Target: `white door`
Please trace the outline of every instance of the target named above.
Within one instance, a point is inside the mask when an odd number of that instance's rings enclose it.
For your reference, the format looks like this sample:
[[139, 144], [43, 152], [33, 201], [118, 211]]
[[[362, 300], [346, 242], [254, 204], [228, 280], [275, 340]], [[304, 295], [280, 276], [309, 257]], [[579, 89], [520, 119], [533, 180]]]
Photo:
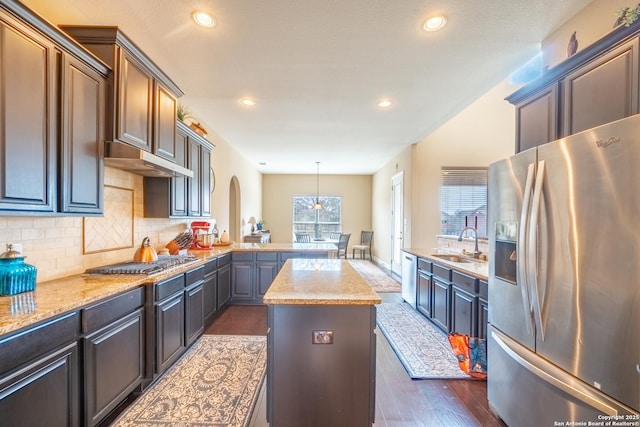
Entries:
[[403, 172], [400, 172], [392, 177], [392, 192], [391, 231], [391, 272], [401, 277], [401, 250], [403, 247], [404, 232], [403, 199]]

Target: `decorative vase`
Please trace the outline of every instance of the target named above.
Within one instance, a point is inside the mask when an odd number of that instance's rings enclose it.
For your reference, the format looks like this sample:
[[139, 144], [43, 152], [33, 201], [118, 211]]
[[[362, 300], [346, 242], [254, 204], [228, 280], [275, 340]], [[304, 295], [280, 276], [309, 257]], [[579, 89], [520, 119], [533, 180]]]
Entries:
[[37, 270], [35, 266], [24, 263], [24, 257], [21, 253], [14, 250], [13, 246], [10, 242], [7, 246], [7, 251], [0, 255], [0, 295], [12, 295], [35, 290]]
[[229, 242], [229, 236], [227, 231], [225, 230], [223, 230], [223, 231], [220, 238], [220, 242], [225, 243]]

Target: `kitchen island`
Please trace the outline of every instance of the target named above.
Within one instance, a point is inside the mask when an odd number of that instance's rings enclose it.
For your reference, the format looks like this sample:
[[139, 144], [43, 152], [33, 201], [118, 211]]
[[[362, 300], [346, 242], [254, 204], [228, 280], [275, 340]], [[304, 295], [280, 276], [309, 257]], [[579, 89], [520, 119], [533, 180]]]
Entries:
[[372, 426], [375, 414], [375, 336], [376, 312], [375, 305], [382, 301], [347, 261], [336, 259], [293, 259], [286, 262], [262, 300], [269, 308], [267, 395], [268, 421], [272, 427], [304, 426]]

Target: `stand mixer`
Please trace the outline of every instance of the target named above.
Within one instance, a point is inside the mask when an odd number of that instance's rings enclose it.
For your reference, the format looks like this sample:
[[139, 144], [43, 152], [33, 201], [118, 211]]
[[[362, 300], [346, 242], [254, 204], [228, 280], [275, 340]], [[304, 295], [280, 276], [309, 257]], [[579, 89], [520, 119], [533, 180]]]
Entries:
[[193, 237], [191, 249], [207, 249], [212, 248], [214, 244], [217, 237], [217, 228], [209, 222], [205, 221], [195, 221], [191, 223], [191, 230]]

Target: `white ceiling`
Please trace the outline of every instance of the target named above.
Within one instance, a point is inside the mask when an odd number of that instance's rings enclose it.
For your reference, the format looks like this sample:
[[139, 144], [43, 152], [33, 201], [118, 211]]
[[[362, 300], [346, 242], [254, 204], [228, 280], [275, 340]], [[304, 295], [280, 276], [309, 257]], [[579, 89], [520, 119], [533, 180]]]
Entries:
[[[321, 173], [373, 174], [407, 146], [420, 140], [494, 86], [539, 51], [541, 40], [590, 2], [585, 0], [264, 0], [22, 0], [27, 5], [55, 24], [117, 25], [157, 63], [186, 94], [181, 101], [205, 127], [224, 138], [263, 173], [315, 173], [318, 160]], [[448, 16], [448, 25], [441, 32], [429, 33], [420, 30], [424, 19], [439, 12]], [[220, 24], [212, 30], [195, 26], [189, 15], [198, 8], [214, 15]], [[243, 95], [253, 97], [258, 105], [247, 109], [238, 102]], [[391, 98], [393, 106], [383, 112], [376, 104], [380, 98]]]

